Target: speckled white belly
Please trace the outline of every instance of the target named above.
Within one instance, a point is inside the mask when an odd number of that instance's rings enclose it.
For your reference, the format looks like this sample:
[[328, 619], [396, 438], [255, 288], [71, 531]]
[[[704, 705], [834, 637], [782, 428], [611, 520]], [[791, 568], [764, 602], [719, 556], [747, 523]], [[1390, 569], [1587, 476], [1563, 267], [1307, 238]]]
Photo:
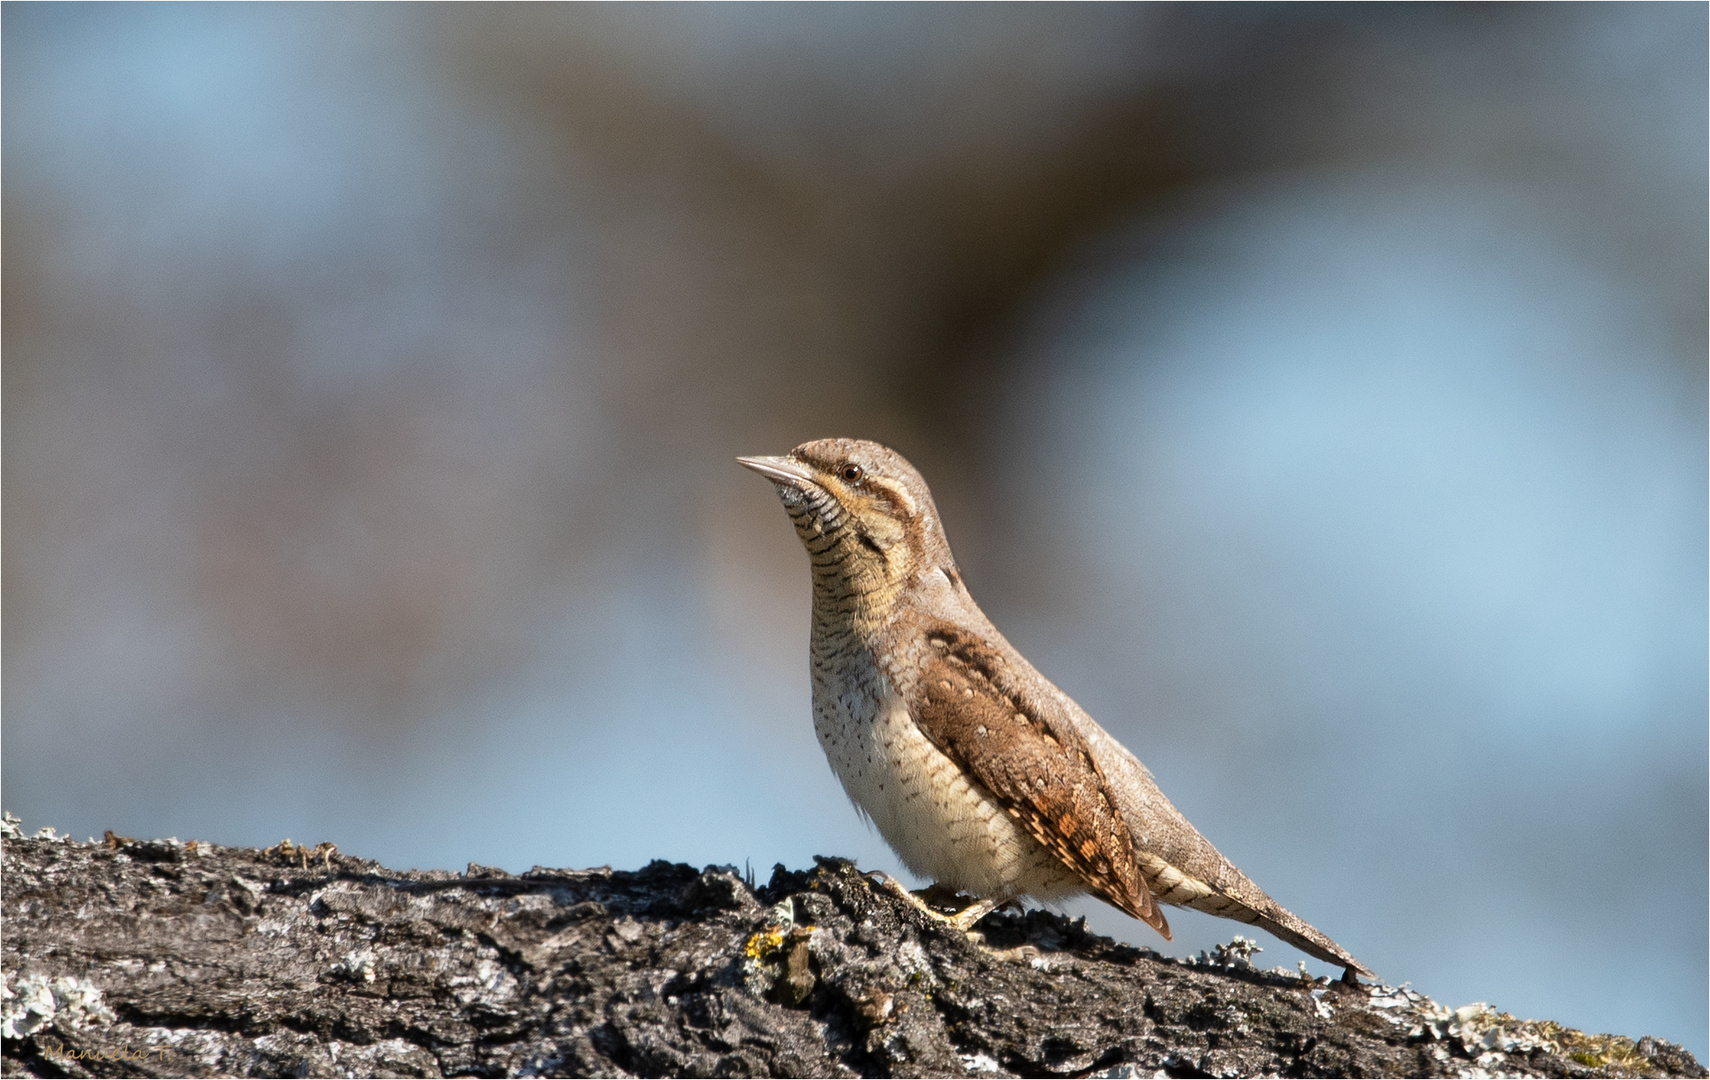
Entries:
[[865, 678], [835, 686], [830, 679], [815, 678], [814, 707], [816, 731], [830, 763], [851, 799], [872, 821], [911, 872], [969, 894], [989, 898], [1031, 896], [1044, 902], [1084, 892], [1081, 882], [923, 735], [898, 697], [875, 670]]

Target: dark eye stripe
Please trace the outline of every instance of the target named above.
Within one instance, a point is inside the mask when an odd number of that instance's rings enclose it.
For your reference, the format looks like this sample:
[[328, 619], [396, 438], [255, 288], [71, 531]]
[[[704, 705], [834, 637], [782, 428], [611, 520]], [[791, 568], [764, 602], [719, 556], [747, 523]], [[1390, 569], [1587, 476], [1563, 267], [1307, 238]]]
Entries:
[[871, 492], [883, 500], [894, 513], [902, 517], [907, 517], [910, 513], [907, 499], [898, 486], [887, 480], [869, 478], [867, 486]]

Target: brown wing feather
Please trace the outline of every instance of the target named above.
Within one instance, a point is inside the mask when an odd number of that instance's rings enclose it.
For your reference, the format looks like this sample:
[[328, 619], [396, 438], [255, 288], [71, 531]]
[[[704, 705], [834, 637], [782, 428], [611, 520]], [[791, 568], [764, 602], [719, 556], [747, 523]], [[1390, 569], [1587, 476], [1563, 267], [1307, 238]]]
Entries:
[[927, 649], [921, 676], [908, 702], [912, 716], [929, 739], [977, 781], [1042, 844], [1109, 902], [1152, 926], [1168, 940], [1172, 935], [1136, 863], [1131, 835], [1112, 798], [1106, 780], [1076, 728], [1056, 717], [1049, 703], [1033, 700], [1011, 675], [1002, 654], [979, 639], [946, 623], [926, 628]]

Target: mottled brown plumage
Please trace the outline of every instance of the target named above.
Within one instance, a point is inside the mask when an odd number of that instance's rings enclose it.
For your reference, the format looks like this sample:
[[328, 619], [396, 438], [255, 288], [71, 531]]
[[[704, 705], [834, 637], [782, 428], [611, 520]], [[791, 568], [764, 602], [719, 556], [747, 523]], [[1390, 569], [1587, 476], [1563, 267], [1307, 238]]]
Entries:
[[918, 472], [891, 449], [861, 440], [831, 439], [805, 443], [783, 457], [737, 459], [773, 482], [809, 554], [815, 588], [810, 660], [816, 734], [845, 790], [912, 871], [986, 900], [972, 915], [1023, 895], [1049, 901], [1090, 891], [1170, 937], [1159, 903], [1186, 906], [1261, 927], [1312, 955], [1366, 975], [1370, 972], [1335, 942], [1279, 905], [1229, 862], [1165, 799], [1142, 764], [1010, 646], [971, 599], [956, 567], [930, 494]]
[[931, 651], [904, 699], [911, 715], [932, 743], [965, 770], [1042, 844], [1106, 900], [1170, 937], [1168, 926], [1136, 865], [1130, 832], [1107, 794], [1109, 785], [1077, 730], [1053, 717], [1052, 710], [1031, 699], [1024, 682], [1013, 677], [1001, 653], [989, 643], [951, 624], [926, 622], [923, 627]]

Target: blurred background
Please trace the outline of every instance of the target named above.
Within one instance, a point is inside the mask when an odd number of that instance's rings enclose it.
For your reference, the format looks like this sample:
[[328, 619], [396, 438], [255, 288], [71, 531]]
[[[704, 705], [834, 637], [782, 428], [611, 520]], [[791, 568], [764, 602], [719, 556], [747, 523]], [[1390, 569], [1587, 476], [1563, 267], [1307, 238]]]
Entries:
[[[970, 587], [1012, 642], [1147, 762], [1184, 813], [1259, 883], [1382, 973], [1455, 1006], [1473, 1000], [1586, 1028], [1707, 1046], [1706, 11], [1704, 5], [1348, 6], [7, 6], [3, 12], [4, 796], [27, 826], [255, 844], [326, 841], [397, 867], [640, 865], [651, 859], [803, 867], [816, 852], [899, 870], [847, 803], [810, 733], [807, 562], [769, 486], [730, 461], [825, 435], [870, 436], [899, 448], [931, 481]], [[1077, 904], [1099, 930], [1183, 956], [1241, 928], [1181, 911], [1173, 946], [1100, 903]], [[1261, 962], [1293, 965], [1299, 954], [1267, 936]]]

